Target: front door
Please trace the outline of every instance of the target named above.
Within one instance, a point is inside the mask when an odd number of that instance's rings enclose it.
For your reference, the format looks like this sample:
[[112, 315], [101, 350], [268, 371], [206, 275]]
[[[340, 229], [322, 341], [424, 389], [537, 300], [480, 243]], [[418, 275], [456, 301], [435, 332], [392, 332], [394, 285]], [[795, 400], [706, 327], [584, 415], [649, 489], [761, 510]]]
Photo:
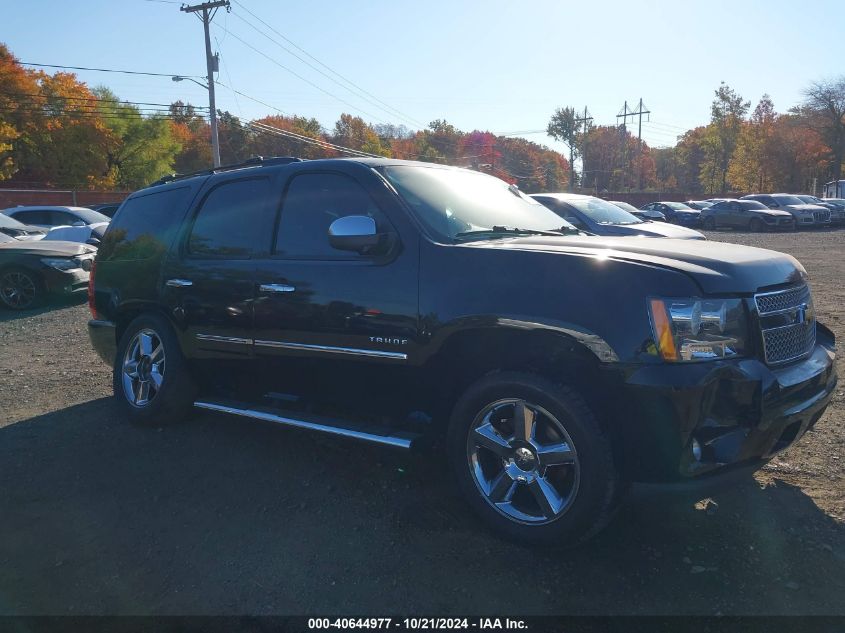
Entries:
[[[385, 387], [384, 377], [402, 372], [413, 361], [418, 345], [418, 246], [414, 232], [400, 236], [395, 219], [401, 209], [391, 208], [391, 198], [376, 175], [311, 170], [300, 166], [287, 181], [270, 256], [256, 262], [256, 283], [254, 351], [260, 366], [267, 366], [266, 373], [278, 377], [283, 366], [290, 380], [304, 379], [314, 385], [327, 371], [335, 385], [320, 385], [331, 394], [339, 387], [362, 383], [365, 375], [379, 376], [366, 384]], [[333, 220], [350, 215], [368, 216], [374, 219], [379, 233], [392, 233], [397, 237], [389, 250], [370, 255], [334, 249], [329, 243], [328, 232]]]

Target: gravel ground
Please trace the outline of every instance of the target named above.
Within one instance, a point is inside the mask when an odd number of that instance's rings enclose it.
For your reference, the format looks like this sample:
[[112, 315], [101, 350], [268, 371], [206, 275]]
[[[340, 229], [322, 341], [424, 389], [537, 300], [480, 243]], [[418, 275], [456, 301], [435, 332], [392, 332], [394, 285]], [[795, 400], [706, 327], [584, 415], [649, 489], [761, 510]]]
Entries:
[[[505, 543], [483, 530], [458, 499], [440, 461], [430, 456], [411, 456], [221, 416], [197, 416], [168, 429], [138, 429], [125, 424], [110, 401], [110, 372], [92, 352], [86, 334], [87, 307], [74, 303], [26, 314], [0, 314], [0, 614], [289, 614], [322, 613], [391, 614], [396, 612], [502, 614], [845, 614], [845, 399], [841, 391], [815, 430], [757, 474], [757, 480], [695, 505], [628, 504], [607, 531], [579, 550], [557, 552]], [[791, 252], [803, 262], [811, 276], [819, 318], [845, 340], [844, 231], [789, 234], [714, 233], [710, 238]]]

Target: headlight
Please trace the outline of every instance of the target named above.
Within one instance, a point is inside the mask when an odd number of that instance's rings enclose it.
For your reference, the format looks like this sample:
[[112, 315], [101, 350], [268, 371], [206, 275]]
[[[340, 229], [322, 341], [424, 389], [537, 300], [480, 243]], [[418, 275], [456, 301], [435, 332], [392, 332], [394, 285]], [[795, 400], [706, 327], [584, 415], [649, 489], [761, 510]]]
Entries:
[[66, 271], [80, 268], [80, 264], [76, 261], [72, 259], [58, 258], [42, 258], [41, 261], [44, 264], [57, 270]]
[[720, 299], [682, 298], [678, 299], [650, 299], [649, 308], [657, 353], [666, 361], [697, 361], [744, 356], [747, 346], [747, 319], [742, 299]]

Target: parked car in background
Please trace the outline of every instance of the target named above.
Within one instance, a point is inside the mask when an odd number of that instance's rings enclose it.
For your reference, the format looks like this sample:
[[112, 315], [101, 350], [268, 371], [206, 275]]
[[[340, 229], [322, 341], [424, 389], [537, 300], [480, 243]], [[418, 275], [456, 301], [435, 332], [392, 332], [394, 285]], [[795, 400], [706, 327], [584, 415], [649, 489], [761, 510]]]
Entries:
[[704, 209], [710, 206], [715, 203], [704, 200], [689, 200], [684, 203], [691, 208], [699, 211]]
[[692, 208], [684, 203], [663, 201], [648, 203], [641, 208], [644, 210], [652, 210], [660, 212], [665, 216], [667, 222], [678, 224], [685, 226], [697, 226], [700, 222], [700, 211]]
[[0, 305], [15, 310], [21, 310], [37, 306], [50, 295], [83, 293], [87, 291], [89, 273], [97, 250], [92, 246], [71, 242], [42, 240], [22, 242], [10, 238], [8, 242], [0, 243]]
[[629, 203], [618, 201], [609, 201], [613, 204], [639, 218], [643, 220], [662, 221], [666, 221], [665, 215], [659, 211], [653, 210], [638, 209]]
[[842, 225], [845, 221], [845, 201], [828, 200], [824, 200], [812, 195], [795, 195], [803, 202], [809, 204], [813, 204], [825, 207], [831, 211], [831, 224]]
[[105, 222], [95, 224], [82, 226], [68, 226], [56, 227], [50, 230], [43, 239], [50, 240], [66, 241], [84, 243], [98, 247], [109, 224]]
[[544, 193], [530, 196], [548, 207], [568, 222], [581, 230], [603, 236], [627, 236], [666, 237], [682, 239], [707, 239], [700, 232], [679, 226], [674, 226], [664, 222], [645, 221], [609, 202], [592, 196], [566, 193]]
[[831, 214], [829, 209], [815, 204], [807, 204], [796, 196], [789, 194], [750, 194], [741, 199], [754, 200], [760, 202], [769, 208], [789, 212], [795, 219], [797, 227], [829, 226], [831, 222]]
[[25, 241], [42, 239], [46, 233], [45, 229], [39, 227], [26, 225], [11, 217], [0, 213], [0, 233], [4, 234], [17, 240]]
[[119, 207], [121, 203], [117, 202], [112, 203], [104, 203], [89, 205], [86, 207], [112, 218]]
[[84, 226], [104, 222], [109, 222], [110, 218], [96, 211], [85, 207], [63, 206], [19, 206], [2, 210], [2, 213], [23, 223], [48, 230], [58, 226]]
[[703, 227], [708, 230], [723, 228], [745, 229], [756, 233], [765, 230], [795, 230], [796, 226], [795, 221], [792, 215], [784, 211], [770, 209], [761, 203], [753, 200], [726, 200], [716, 203], [701, 211], [701, 216]]

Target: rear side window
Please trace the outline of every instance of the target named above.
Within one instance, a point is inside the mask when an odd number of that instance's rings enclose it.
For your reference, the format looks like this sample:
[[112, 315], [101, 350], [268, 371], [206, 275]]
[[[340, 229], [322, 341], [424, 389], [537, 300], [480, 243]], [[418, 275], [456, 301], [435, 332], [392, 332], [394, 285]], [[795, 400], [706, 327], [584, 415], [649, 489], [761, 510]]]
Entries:
[[49, 210], [31, 210], [29, 211], [22, 211], [14, 213], [13, 216], [16, 220], [25, 224], [52, 225], [51, 214]]
[[329, 243], [328, 234], [329, 227], [336, 219], [351, 215], [364, 215], [374, 219], [379, 233], [387, 230], [387, 221], [370, 196], [362, 186], [348, 176], [332, 173], [313, 173], [295, 176], [287, 190], [281, 212], [276, 240], [275, 253], [291, 259], [317, 259], [322, 260], [359, 259], [355, 254], [334, 249]]
[[126, 201], [120, 213], [112, 222], [104, 237], [98, 253], [98, 260], [122, 261], [147, 259], [164, 253], [168, 248], [180, 224], [191, 196], [191, 189], [186, 186], [154, 193], [132, 197]]
[[226, 182], [212, 189], [203, 202], [195, 218], [187, 243], [187, 251], [191, 256], [200, 257], [234, 259], [247, 259], [257, 252], [266, 252], [269, 247], [274, 210], [271, 199], [272, 194], [269, 179], [249, 179]]

